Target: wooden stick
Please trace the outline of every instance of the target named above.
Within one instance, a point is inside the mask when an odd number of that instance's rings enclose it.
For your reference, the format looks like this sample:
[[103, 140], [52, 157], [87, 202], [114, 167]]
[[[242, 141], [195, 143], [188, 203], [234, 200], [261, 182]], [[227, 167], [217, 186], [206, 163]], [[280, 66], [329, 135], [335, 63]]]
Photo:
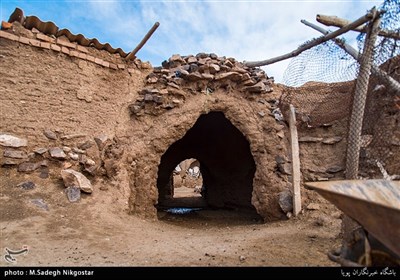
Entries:
[[304, 44], [297, 49], [289, 53], [273, 58], [262, 61], [248, 62], [244, 62], [245, 66], [250, 67], [258, 67], [267, 65], [275, 63], [289, 58], [294, 57], [307, 50], [315, 46], [325, 42], [338, 36], [344, 33], [369, 21], [372, 17], [372, 13], [370, 12], [355, 21], [346, 26], [339, 29], [322, 37], [316, 38], [305, 44]]
[[[334, 38], [333, 41], [347, 52], [355, 59], [358, 61], [359, 59], [359, 52], [351, 46], [347, 44], [342, 40], [337, 38]], [[301, 20], [301, 23], [305, 24], [305, 25], [310, 27], [316, 30], [325, 35], [329, 34], [330, 32], [316, 25], [305, 20]]]
[[[371, 69], [372, 73], [373, 74], [377, 76], [384, 84], [399, 95], [400, 95], [400, 83], [398, 82], [394, 79], [388, 74], [384, 71], [380, 69], [377, 65], [373, 64]], [[344, 42], [344, 41], [337, 38], [333, 38], [334, 42], [348, 53], [355, 59], [360, 62], [360, 55], [358, 51], [351, 46]], [[305, 20], [301, 20], [302, 23], [320, 32], [325, 35], [329, 34], [330, 32], [316, 25]]]
[[289, 112], [289, 121], [290, 137], [291, 151], [292, 171], [292, 175], [293, 197], [293, 213], [295, 217], [300, 213], [301, 209], [301, 194], [300, 187], [301, 179], [300, 177], [301, 173], [300, 168], [299, 147], [297, 129], [296, 124], [295, 107], [290, 103]]
[[[351, 22], [350, 21], [334, 16], [321, 15], [317, 15], [316, 18], [317, 21], [327, 26], [343, 27], [347, 25]], [[400, 34], [390, 30], [381, 29], [378, 34], [380, 36], [396, 39], [400, 39]], [[361, 26], [360, 26], [353, 29], [351, 30], [366, 33], [366, 26], [365, 25]]]
[[158, 22], [156, 22], [153, 26], [148, 32], [142, 40], [133, 51], [128, 54], [125, 58], [127, 61], [132, 60], [136, 58], [136, 54], [144, 45], [147, 41], [152, 35], [159, 26], [161, 24]]

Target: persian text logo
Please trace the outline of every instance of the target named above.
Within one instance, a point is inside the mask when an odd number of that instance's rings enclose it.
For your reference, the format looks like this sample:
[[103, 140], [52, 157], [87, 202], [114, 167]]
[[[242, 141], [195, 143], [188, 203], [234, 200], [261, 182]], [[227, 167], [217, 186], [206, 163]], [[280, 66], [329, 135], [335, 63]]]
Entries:
[[5, 249], [6, 253], [4, 256], [5, 261], [9, 263], [16, 263], [17, 261], [17, 259], [13, 256], [25, 255], [27, 254], [29, 250], [27, 245], [24, 245], [21, 250], [13, 250], [6, 247]]

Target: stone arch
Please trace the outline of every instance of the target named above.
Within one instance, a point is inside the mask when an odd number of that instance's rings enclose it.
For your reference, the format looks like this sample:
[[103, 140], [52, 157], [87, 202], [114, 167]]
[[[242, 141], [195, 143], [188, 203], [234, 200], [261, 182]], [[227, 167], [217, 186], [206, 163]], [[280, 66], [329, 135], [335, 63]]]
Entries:
[[213, 111], [206, 114], [202, 114], [182, 138], [173, 143], [162, 156], [158, 170], [157, 185], [159, 195], [157, 203], [162, 205], [164, 200], [169, 198], [171, 187], [170, 181], [171, 175], [176, 165], [183, 160], [187, 158], [195, 158], [199, 160], [201, 172], [203, 176], [204, 188], [203, 196], [208, 206], [220, 208], [254, 208], [251, 203], [253, 187], [253, 178], [255, 173], [256, 167], [253, 157], [251, 153], [249, 143], [243, 135], [225, 116], [221, 111]]
[[[263, 217], [265, 221], [277, 220], [285, 217], [278, 203], [278, 193], [288, 188], [288, 181], [278, 174], [275, 157], [286, 154], [286, 145], [283, 139], [275, 133], [281, 129], [272, 116], [266, 116], [262, 119], [258, 116], [250, 102], [245, 102], [233, 94], [229, 95], [221, 89], [210, 95], [198, 95], [190, 96], [190, 103], [188, 99], [184, 105], [164, 113], [146, 124], [148, 128], [140, 134], [135, 131], [137, 136], [134, 140], [136, 149], [132, 152], [133, 164], [131, 163], [129, 169], [131, 194], [129, 202], [129, 209], [131, 213], [154, 218], [157, 214], [156, 206], [159, 198], [159, 189], [157, 185], [158, 172], [162, 156], [174, 143], [183, 138], [189, 129], [193, 127], [199, 117], [215, 111], [223, 113], [224, 117], [235, 127], [236, 127], [248, 142], [250, 151], [256, 165], [253, 181], [253, 188], [251, 198], [251, 205], [255, 207], [259, 215]], [[137, 127], [143, 127], [143, 120], [137, 119]], [[179, 162], [177, 158], [171, 166]]]

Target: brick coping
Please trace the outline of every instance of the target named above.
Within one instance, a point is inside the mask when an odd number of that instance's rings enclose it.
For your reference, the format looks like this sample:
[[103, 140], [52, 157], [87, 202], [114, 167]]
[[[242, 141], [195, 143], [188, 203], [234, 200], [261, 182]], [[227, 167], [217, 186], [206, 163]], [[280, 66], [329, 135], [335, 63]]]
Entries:
[[[134, 73], [137, 68], [130, 67], [125, 64], [121, 63], [118, 64], [90, 55], [87, 48], [76, 43], [72, 43], [59, 38], [55, 39], [41, 33], [36, 33], [36, 39], [32, 39], [21, 36], [16, 35], [6, 31], [0, 30], [0, 38], [6, 39], [42, 49], [46, 49], [54, 51], [63, 53], [71, 57], [75, 57], [101, 66], [107, 68], [115, 70], [123, 70], [127, 69], [130, 73]], [[150, 67], [143, 68], [141, 69], [146, 69]]]

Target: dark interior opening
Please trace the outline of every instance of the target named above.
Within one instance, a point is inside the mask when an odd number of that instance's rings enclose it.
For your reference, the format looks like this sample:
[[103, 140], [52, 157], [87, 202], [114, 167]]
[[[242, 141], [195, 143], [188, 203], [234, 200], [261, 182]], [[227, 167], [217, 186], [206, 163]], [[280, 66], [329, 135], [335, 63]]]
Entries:
[[[209, 112], [211, 113], [201, 115], [196, 122], [193, 127], [188, 130], [184, 137], [172, 144], [167, 150], [161, 158], [158, 173], [157, 184], [159, 195], [157, 209], [163, 209], [170, 207], [200, 207], [242, 209], [250, 209], [255, 211], [254, 207], [251, 203], [252, 192], [253, 188], [253, 179], [256, 168], [254, 160], [251, 153], [249, 143], [242, 133], [226, 118], [222, 112]], [[198, 160], [203, 181], [201, 196], [194, 199], [181, 200], [177, 197], [174, 198], [173, 173], [177, 165], [184, 160], [189, 158], [194, 158]]]

